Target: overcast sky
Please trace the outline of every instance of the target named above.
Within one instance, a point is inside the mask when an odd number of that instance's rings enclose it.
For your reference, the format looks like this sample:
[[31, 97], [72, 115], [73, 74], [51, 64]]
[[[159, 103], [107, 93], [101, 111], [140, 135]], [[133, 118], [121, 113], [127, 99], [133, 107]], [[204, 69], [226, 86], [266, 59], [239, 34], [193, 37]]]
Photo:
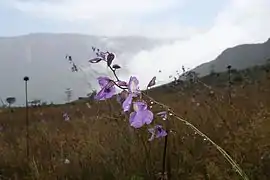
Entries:
[[[119, 36], [126, 35], [138, 35], [150, 37], [158, 37], [162, 38], [171, 37], [184, 38], [184, 40], [174, 42], [174, 44], [156, 48], [150, 51], [143, 51], [133, 56], [129, 62], [130, 73], [141, 77], [144, 84], [152, 76], [157, 74], [158, 69], [162, 69], [162, 74], [159, 78], [160, 81], [166, 81], [166, 78], [175, 70], [183, 65], [191, 68], [203, 62], [212, 60], [225, 49], [239, 44], [265, 42], [270, 36], [270, 0], [0, 0], [0, 19], [1, 25], [0, 32], [0, 36], [11, 36], [28, 33], [39, 32], [71, 32], [95, 35], [104, 35], [108, 36], [113, 35]], [[147, 75], [145, 75], [145, 69], [147, 69]]]
[[163, 37], [185, 37], [191, 34], [205, 30], [212, 26], [215, 18], [218, 14], [229, 2], [225, 0], [209, 0], [205, 1], [199, 0], [1, 0], [0, 17], [0, 21], [6, 25], [0, 31], [0, 35], [5, 36], [10, 36], [32, 32], [73, 32], [100, 35], [139, 35]]

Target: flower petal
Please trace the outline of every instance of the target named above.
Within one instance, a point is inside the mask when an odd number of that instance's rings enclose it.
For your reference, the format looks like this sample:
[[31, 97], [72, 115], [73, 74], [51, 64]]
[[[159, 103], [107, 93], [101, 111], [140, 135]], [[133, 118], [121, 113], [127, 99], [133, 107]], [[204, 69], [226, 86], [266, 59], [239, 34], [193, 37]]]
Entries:
[[129, 123], [131, 124], [134, 120], [136, 114], [137, 113], [133, 112], [130, 114]]
[[133, 97], [132, 94], [129, 94], [128, 96], [123, 103], [122, 106], [124, 112], [129, 111], [129, 110], [131, 106]]
[[112, 97], [113, 97], [113, 96], [116, 92], [116, 90], [114, 86], [107, 88], [109, 87], [106, 87], [110, 85], [108, 83], [107, 86], [103, 87], [95, 96], [94, 99], [97, 100], [103, 100], [108, 99]]
[[104, 92], [105, 88], [102, 88], [94, 97], [95, 100], [105, 100], [104, 96], [105, 96]]
[[147, 109], [147, 104], [145, 102], [141, 101], [137, 101], [133, 103], [133, 107], [134, 111], [139, 112], [137, 111], [142, 111]]
[[161, 125], [156, 125], [155, 127], [157, 131], [156, 136], [156, 138], [159, 138], [167, 136], [167, 132], [163, 129]]
[[152, 112], [148, 110], [143, 110], [145, 111], [139, 111], [134, 114], [136, 115], [133, 115], [133, 121], [131, 122], [131, 126], [136, 127], [134, 128], [139, 128], [143, 126], [145, 124], [150, 124], [152, 122], [153, 118], [153, 114]]
[[118, 103], [120, 103], [122, 105], [124, 101], [125, 101], [129, 94], [128, 93], [126, 90], [123, 90], [123, 91], [117, 94], [117, 99]]
[[102, 88], [106, 86], [110, 81], [111, 80], [107, 77], [105, 77], [102, 76], [97, 78], [98, 80], [98, 82], [101, 87]]
[[133, 113], [130, 114], [130, 125], [135, 128], [139, 128], [143, 126], [144, 124], [142, 120], [143, 118], [142, 114], [133, 112]]
[[105, 99], [109, 99], [109, 98], [113, 97], [116, 92], [116, 90], [114, 86], [112, 87], [108, 89], [107, 90], [109, 91], [105, 93]]
[[156, 134], [156, 138], [159, 138], [167, 136], [167, 132], [164, 130], [162, 130], [162, 131]]
[[140, 91], [138, 87], [139, 82], [137, 78], [136, 77], [132, 77], [131, 75], [128, 86], [130, 94], [131, 93], [135, 93], [136, 94], [140, 93]]
[[147, 110], [146, 110], [142, 112], [144, 113], [144, 119], [143, 120], [145, 124], [151, 124], [153, 120], [153, 113], [151, 111]]

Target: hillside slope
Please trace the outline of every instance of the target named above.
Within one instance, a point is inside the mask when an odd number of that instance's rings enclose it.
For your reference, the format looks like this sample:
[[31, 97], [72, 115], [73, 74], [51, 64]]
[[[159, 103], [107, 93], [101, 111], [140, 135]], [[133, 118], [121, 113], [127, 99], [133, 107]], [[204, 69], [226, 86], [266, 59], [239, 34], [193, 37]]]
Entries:
[[270, 60], [270, 39], [264, 43], [258, 44], [248, 44], [240, 45], [235, 47], [229, 48], [224, 51], [214, 60], [200, 65], [193, 70], [198, 73], [199, 73], [200, 76], [204, 76], [210, 73], [211, 71], [220, 72], [226, 71], [227, 66], [230, 65], [235, 69], [243, 69], [257, 65], [261, 65], [266, 63], [269, 58]]

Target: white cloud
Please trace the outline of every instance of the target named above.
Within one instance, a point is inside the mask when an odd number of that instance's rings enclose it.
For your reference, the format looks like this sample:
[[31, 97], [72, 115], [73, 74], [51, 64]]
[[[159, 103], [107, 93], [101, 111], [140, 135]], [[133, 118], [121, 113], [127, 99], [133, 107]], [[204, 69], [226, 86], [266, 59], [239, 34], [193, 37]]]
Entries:
[[131, 20], [110, 19], [112, 20], [105, 20], [100, 23], [96, 21], [97, 20], [91, 22], [84, 31], [84, 33], [95, 35], [118, 36], [130, 36], [135, 35], [157, 38], [155, 37], [162, 38], [187, 38], [198, 32], [200, 32], [204, 30], [203, 28], [191, 27], [185, 26], [171, 22], [152, 22], [146, 23], [142, 22], [139, 20], [135, 20], [129, 21]]
[[[266, 41], [270, 36], [270, 20], [269, 22], [270, 13], [269, 9], [270, 5], [270, 0], [231, 0], [230, 4], [221, 11], [216, 18], [213, 26], [206, 32], [194, 34], [189, 40], [175, 42], [173, 45], [163, 46], [150, 51], [142, 51], [132, 58], [129, 64], [131, 74], [135, 74], [140, 77], [142, 86], [146, 86], [151, 77], [157, 75], [160, 83], [163, 83], [169, 81], [168, 76], [177, 70], [181, 70], [182, 65], [192, 68], [202, 63], [215, 59], [226, 48], [246, 43], [257, 43]], [[157, 73], [160, 68], [164, 73]]]
[[[130, 74], [139, 76], [143, 86], [155, 75], [158, 75], [158, 79], [160, 83], [168, 81], [168, 76], [177, 70], [181, 69], [182, 64], [192, 68], [206, 61], [212, 60], [224, 50], [229, 47], [245, 43], [256, 43], [265, 41], [270, 35], [270, 13], [269, 9], [270, 5], [270, 0], [230, 0], [214, 20], [213, 26], [207, 29], [184, 26], [174, 18], [173, 19], [167, 18], [153, 22], [148, 20], [144, 20], [144, 17], [149, 17], [160, 14], [164, 15], [177, 7], [183, 7], [185, 0], [114, 0], [112, 4], [112, 0], [73, 0], [49, 1], [41, 0], [37, 1], [33, 0], [24, 1], [20, 0], [10, 0], [8, 4], [24, 12], [29, 13], [35, 16], [61, 20], [76, 21], [81, 21], [87, 23], [85, 32], [96, 35], [138, 35], [166, 37], [190, 37], [186, 40], [182, 41], [178, 41], [170, 45], [159, 47], [151, 51], [142, 51], [136, 55], [131, 59], [128, 67]], [[200, 21], [200, 17], [196, 17], [196, 21]], [[163, 73], [157, 73], [160, 68]]]
[[[28, 14], [37, 18], [44, 18], [54, 20], [59, 20], [68, 23], [80, 22], [84, 26], [83, 33], [95, 35], [119, 36], [140, 35], [151, 37], [175, 37], [182, 38], [191, 36], [193, 33], [201, 30], [196, 27], [192, 27], [184, 26], [169, 17], [162, 20], [158, 19], [164, 14], [166, 17], [166, 14], [181, 8], [184, 7], [186, 0], [110, 0], [61, 0], [57, 1], [47, 0], [8, 0], [4, 1], [11, 7]], [[148, 17], [155, 21], [147, 20]]]
[[142, 15], [150, 13], [154, 13], [169, 9], [177, 5], [181, 4], [181, 0], [144, 0], [81, 0], [68, 0], [54, 1], [42, 0], [38, 1], [32, 0], [25, 1], [19, 0], [11, 0], [10, 5], [22, 11], [29, 12], [39, 16], [44, 16], [68, 20], [94, 19], [102, 19], [110, 17], [129, 16], [139, 15], [138, 14]]

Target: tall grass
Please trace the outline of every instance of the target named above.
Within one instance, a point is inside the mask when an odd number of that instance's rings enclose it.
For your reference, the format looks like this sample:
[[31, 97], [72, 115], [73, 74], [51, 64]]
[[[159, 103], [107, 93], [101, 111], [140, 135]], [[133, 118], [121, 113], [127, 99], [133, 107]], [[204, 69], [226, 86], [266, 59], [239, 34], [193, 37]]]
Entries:
[[[29, 149], [30, 158], [27, 162], [25, 140], [24, 109], [18, 108], [11, 114], [7, 110], [2, 110], [0, 116], [0, 124], [2, 128], [0, 135], [0, 179], [38, 179], [42, 180], [63, 179], [103, 179], [132, 180], [157, 179], [162, 169], [163, 139], [148, 142], [149, 135], [145, 129], [135, 130], [129, 127], [126, 117], [120, 111], [121, 107], [113, 99], [106, 102], [91, 102], [90, 110], [84, 101], [71, 104], [56, 106], [46, 106], [30, 108], [29, 113], [30, 122], [29, 127], [29, 136], [30, 140]], [[168, 139], [168, 154], [170, 158], [169, 166], [171, 179], [185, 179], [189, 180], [205, 179], [226, 180], [239, 179], [238, 175], [215, 147], [203, 138], [208, 137], [225, 149], [247, 174], [250, 179], [268, 180], [270, 176], [269, 172], [270, 164], [270, 101], [269, 94], [270, 88], [269, 79], [264, 74], [258, 78], [260, 82], [247, 83], [242, 89], [243, 82], [231, 86], [233, 94], [231, 98], [232, 104], [228, 103], [227, 94], [223, 87], [209, 81], [208, 77], [201, 80], [212, 86], [213, 93], [206, 87], [201, 84], [197, 84], [178, 90], [165, 87], [149, 90], [148, 95], [165, 104], [169, 105], [174, 112], [182, 115], [207, 135], [202, 137], [191, 129], [187, 128], [180, 120], [174, 120], [170, 121], [171, 132]], [[62, 112], [67, 112], [72, 119], [68, 122], [63, 120]], [[159, 112], [162, 108], [157, 104], [151, 109], [155, 112]], [[12, 115], [12, 120], [8, 117]], [[66, 163], [68, 159], [70, 163]]]

